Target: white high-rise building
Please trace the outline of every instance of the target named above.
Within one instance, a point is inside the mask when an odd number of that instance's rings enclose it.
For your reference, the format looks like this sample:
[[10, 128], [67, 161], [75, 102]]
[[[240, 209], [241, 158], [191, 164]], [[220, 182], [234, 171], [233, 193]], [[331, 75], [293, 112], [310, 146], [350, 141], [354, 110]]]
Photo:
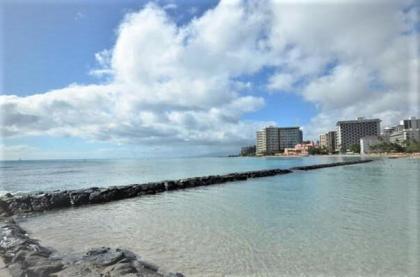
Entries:
[[360, 139], [367, 136], [380, 136], [380, 119], [370, 119], [358, 118], [357, 120], [341, 121], [337, 121], [337, 149], [341, 152], [345, 152], [349, 150], [350, 146], [355, 145], [360, 145]]
[[257, 137], [256, 150], [257, 154], [262, 155], [260, 154], [269, 155], [274, 154], [282, 152], [286, 148], [293, 148], [297, 144], [302, 143], [302, 132], [299, 127], [282, 127], [282, 128], [270, 126], [263, 129], [257, 132]]

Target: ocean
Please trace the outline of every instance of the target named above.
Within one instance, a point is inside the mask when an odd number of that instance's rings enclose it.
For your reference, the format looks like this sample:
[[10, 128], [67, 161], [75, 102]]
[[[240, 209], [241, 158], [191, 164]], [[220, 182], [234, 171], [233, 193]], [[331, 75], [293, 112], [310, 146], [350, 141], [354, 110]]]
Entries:
[[[92, 205], [18, 217], [21, 226], [30, 231], [30, 236], [40, 240], [43, 245], [52, 247], [70, 259], [94, 247], [105, 246], [126, 248], [166, 270], [182, 272], [188, 276], [346, 276], [418, 276], [420, 272], [419, 259], [420, 159], [380, 159], [372, 163], [351, 165], [249, 180], [163, 193], [98, 205]], [[358, 157], [306, 157], [302, 158], [220, 158], [72, 161], [21, 161], [1, 163], [1, 188], [2, 192], [37, 191], [115, 185], [270, 168], [287, 168], [295, 166], [353, 159]]]

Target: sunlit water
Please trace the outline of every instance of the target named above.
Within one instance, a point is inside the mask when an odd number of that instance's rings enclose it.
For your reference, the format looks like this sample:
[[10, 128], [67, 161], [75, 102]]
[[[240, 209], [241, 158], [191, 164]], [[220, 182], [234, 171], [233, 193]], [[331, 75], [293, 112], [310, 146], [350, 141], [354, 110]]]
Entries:
[[[300, 172], [284, 175], [165, 193], [93, 206], [50, 212], [21, 219], [22, 225], [45, 245], [53, 247], [68, 257], [79, 254], [92, 247], [105, 246], [120, 247], [132, 250], [147, 260], [155, 263], [167, 270], [183, 272], [188, 276], [194, 275], [221, 276], [225, 275], [246, 276], [305, 276], [309, 275], [336, 276], [419, 276], [419, 183], [420, 159], [377, 160], [372, 163], [322, 169], [308, 172]], [[252, 169], [247, 164], [250, 160], [255, 168], [258, 161], [243, 159], [233, 159], [234, 166], [227, 166], [229, 173], [233, 169]], [[291, 164], [308, 162], [297, 160], [262, 161], [260, 167], [282, 165], [287, 167]], [[164, 178], [186, 174], [162, 172]], [[209, 168], [215, 173], [217, 167], [214, 162]], [[193, 168], [207, 166], [203, 163]]]

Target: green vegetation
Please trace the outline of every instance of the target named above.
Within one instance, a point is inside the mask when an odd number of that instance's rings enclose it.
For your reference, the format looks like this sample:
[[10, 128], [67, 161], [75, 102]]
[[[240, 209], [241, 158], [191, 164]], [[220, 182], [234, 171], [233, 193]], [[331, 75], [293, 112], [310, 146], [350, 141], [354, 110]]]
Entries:
[[351, 152], [356, 153], [360, 153], [360, 145], [358, 144], [354, 144], [350, 146], [349, 149]]
[[383, 152], [392, 153], [397, 153], [408, 152], [406, 153], [420, 152], [420, 141], [418, 141], [413, 140], [407, 142], [402, 145], [398, 144], [399, 143], [382, 142], [378, 144], [370, 146], [371, 151], [374, 152], [379, 153]]
[[411, 153], [416, 152], [420, 152], [420, 141], [416, 141], [414, 140], [412, 141], [408, 141], [408, 143], [406, 143], [405, 150], [405, 152]]
[[324, 155], [328, 154], [328, 150], [324, 147], [310, 147], [308, 150], [308, 154], [313, 155]]
[[405, 152], [403, 147], [400, 145], [396, 143], [384, 142], [382, 142], [375, 145], [370, 146], [371, 151], [374, 152]]

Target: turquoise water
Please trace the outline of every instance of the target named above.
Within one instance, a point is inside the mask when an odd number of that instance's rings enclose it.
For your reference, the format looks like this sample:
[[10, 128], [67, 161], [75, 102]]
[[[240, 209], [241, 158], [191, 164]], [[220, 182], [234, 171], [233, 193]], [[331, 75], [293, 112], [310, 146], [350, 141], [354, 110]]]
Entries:
[[[32, 236], [41, 240], [44, 245], [51, 246], [70, 257], [83, 252], [92, 247], [107, 246], [127, 248], [168, 270], [182, 272], [189, 276], [351, 276], [419, 276], [419, 209], [419, 181], [420, 159], [415, 159], [378, 160], [372, 163], [322, 169], [308, 172], [300, 172], [284, 175], [165, 193], [100, 205], [50, 212], [21, 219], [23, 227], [29, 230]], [[245, 169], [249, 161], [238, 161], [238, 168]], [[264, 161], [260, 163], [283, 163], [284, 161]], [[290, 160], [290, 163], [305, 163], [308, 161]]]
[[135, 183], [200, 176], [261, 169], [280, 168], [287, 168], [293, 166], [357, 159], [359, 157], [309, 157], [305, 158], [193, 158], [173, 159], [123, 160], [57, 160], [35, 161], [0, 161], [0, 193], [23, 191], [46, 191], [58, 189], [75, 189], [96, 186], [125, 185]]

